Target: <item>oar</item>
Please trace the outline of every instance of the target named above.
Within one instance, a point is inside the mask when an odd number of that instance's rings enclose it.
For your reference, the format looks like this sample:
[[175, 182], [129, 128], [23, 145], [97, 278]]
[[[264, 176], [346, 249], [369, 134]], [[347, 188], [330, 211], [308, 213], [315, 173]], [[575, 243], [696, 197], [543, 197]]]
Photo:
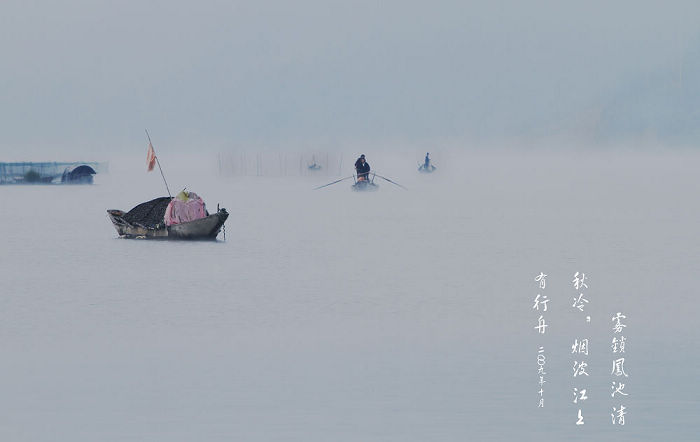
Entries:
[[337, 183], [348, 179], [353, 178], [353, 176], [349, 176], [332, 182], [315, 188], [312, 190], [317, 190], [321, 188], [329, 186]]
[[377, 174], [374, 174], [374, 176], [381, 178], [404, 189], [404, 190], [408, 190], [407, 188], [393, 181], [392, 180]]

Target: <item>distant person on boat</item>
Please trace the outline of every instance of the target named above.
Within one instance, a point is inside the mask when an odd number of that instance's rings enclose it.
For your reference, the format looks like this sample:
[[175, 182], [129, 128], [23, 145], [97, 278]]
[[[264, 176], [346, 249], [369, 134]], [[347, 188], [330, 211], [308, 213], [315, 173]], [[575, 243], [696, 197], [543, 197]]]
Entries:
[[432, 166], [431, 160], [428, 153], [427, 152], [424, 161], [424, 163], [418, 167], [418, 171], [421, 172], [428, 173], [433, 171], [437, 168], [433, 165]]
[[368, 176], [370, 171], [370, 165], [366, 162], [364, 153], [362, 154], [355, 163], [355, 167], [358, 181], [368, 180]]

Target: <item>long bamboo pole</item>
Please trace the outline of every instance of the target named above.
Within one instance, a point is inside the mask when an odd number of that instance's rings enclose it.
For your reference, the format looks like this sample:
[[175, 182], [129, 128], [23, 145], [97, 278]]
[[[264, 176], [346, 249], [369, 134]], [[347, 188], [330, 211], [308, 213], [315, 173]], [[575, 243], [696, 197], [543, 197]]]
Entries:
[[[155, 155], [155, 158], [160, 171], [162, 177], [166, 187], [166, 189], [170, 198], [172, 199], [172, 196], [169, 187], [165, 178], [157, 155]], [[147, 130], [147, 128], [145, 131], [147, 135], [149, 141], [149, 145], [153, 146], [152, 145], [152, 142], [149, 134]]]

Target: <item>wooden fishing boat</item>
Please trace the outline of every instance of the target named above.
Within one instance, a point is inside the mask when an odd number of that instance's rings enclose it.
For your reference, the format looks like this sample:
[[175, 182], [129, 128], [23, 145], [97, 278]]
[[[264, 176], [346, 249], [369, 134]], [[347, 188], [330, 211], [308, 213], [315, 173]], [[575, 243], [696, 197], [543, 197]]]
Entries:
[[208, 240], [215, 240], [229, 215], [225, 208], [217, 209], [216, 213], [191, 221], [170, 225], [166, 225], [163, 219], [163, 215], [171, 197], [162, 197], [139, 205], [127, 213], [121, 210], [107, 210], [108, 215], [120, 237], [128, 238], [151, 239]]
[[380, 178], [406, 190], [406, 188], [390, 179], [382, 176], [372, 172], [372, 175], [371, 179], [366, 178], [362, 177], [358, 178], [354, 175], [349, 176], [315, 188], [313, 189], [316, 190], [327, 187], [340, 182], [350, 179], [354, 179], [354, 183], [351, 187], [353, 191], [360, 191], [364, 192], [369, 191], [376, 191], [379, 187], [374, 181], [375, 178]]
[[364, 179], [366, 180], [359, 180], [355, 182], [352, 186], [352, 190], [355, 191], [377, 191], [379, 186], [372, 181], [368, 180]]

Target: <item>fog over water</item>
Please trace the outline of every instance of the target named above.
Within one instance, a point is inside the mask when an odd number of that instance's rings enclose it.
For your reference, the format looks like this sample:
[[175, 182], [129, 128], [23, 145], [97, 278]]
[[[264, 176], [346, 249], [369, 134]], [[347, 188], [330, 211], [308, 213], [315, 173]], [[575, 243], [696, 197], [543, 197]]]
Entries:
[[[193, 167], [189, 158], [169, 157], [166, 171], [172, 189], [187, 187], [204, 197], [210, 210], [219, 203], [230, 211], [225, 241], [190, 243], [118, 239], [104, 210], [126, 208], [164, 193], [158, 174], [143, 172], [143, 158], [115, 157], [107, 175], [97, 176], [94, 186], [4, 186], [0, 192], [5, 238], [0, 253], [3, 275], [0, 320], [3, 360], [0, 438], [4, 440], [399, 440], [628, 440], [693, 439], [699, 390], [690, 377], [697, 360], [691, 345], [698, 340], [695, 300], [699, 212], [691, 202], [697, 193], [696, 154], [478, 154], [435, 152], [436, 174], [418, 175], [412, 153], [378, 152], [367, 155], [372, 167], [409, 188], [408, 192], [382, 181], [378, 193], [351, 193], [348, 182], [312, 191], [335, 177], [220, 177], [214, 157]], [[627, 316], [627, 424], [623, 429], [610, 425], [610, 413], [619, 400], [610, 398], [612, 317], [619, 310]], [[586, 336], [590, 339], [588, 399], [583, 405], [586, 426], [575, 426], [577, 406], [572, 403], [572, 341]], [[538, 290], [533, 278], [543, 270], [547, 275], [549, 329], [543, 338], [533, 330], [538, 314], [531, 306]], [[590, 325], [572, 305], [571, 279], [576, 271], [587, 273]], [[538, 410], [536, 354], [540, 344], [547, 348], [546, 408]]]
[[[207, 1], [2, 0], [0, 12], [0, 161], [109, 161], [109, 173], [98, 173], [93, 186], [0, 186], [0, 355], [0, 441], [218, 441], [697, 440], [698, 384], [690, 377], [698, 364], [697, 289], [700, 212], [697, 207], [700, 127], [700, 3], [695, 1], [485, 2], [335, 1]], [[147, 127], [173, 194], [186, 187], [203, 197], [211, 213], [219, 204], [230, 212], [225, 235], [213, 242], [119, 240], [105, 210], [126, 209], [166, 193], [160, 174], [145, 172]], [[352, 174], [352, 162], [363, 152], [374, 171], [407, 187], [407, 191], [377, 177], [378, 193], [351, 192], [352, 179], [318, 190], [311, 189]], [[612, 375], [612, 316], [626, 314], [625, 378]], [[588, 375], [574, 376], [573, 341], [589, 338]], [[577, 271], [588, 276], [585, 311], [575, 309], [572, 279]], [[537, 351], [543, 346], [546, 359], [545, 408], [538, 409]], [[626, 427], [611, 424], [611, 411], [623, 403], [628, 411]], [[437, 173], [422, 175], [415, 170], [429, 150]], [[532, 309], [536, 294], [549, 296], [547, 313]], [[622, 380], [629, 396], [611, 397], [611, 383]], [[588, 400], [574, 403], [573, 388], [587, 388]], [[534, 276], [547, 273], [546, 292], [539, 292]], [[549, 327], [543, 336], [534, 330], [541, 313]], [[324, 167], [314, 174], [305, 168], [315, 159]], [[586, 424], [575, 425], [580, 408]]]

